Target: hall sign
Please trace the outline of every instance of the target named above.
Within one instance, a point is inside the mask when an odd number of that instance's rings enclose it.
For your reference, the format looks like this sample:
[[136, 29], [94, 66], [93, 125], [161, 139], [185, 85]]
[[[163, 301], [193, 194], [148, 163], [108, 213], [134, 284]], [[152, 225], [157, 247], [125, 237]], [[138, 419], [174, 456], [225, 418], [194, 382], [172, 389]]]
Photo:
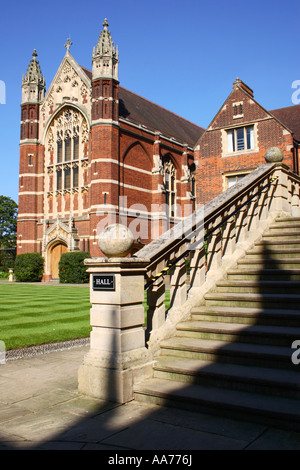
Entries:
[[100, 275], [96, 274], [98, 275], [93, 275], [93, 290], [102, 291], [114, 291], [115, 289], [115, 275], [113, 274], [102, 274]]

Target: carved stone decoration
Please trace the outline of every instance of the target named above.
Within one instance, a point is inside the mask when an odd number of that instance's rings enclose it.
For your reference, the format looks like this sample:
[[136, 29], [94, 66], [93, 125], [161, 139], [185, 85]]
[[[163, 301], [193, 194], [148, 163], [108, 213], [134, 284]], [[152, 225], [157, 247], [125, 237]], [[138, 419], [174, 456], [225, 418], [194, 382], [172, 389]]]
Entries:
[[87, 86], [84, 84], [83, 84], [80, 89], [81, 96], [82, 95], [86, 95], [88, 92]]
[[81, 130], [82, 138], [82, 143], [84, 143], [88, 141], [88, 126], [86, 122], [84, 122], [83, 121]]
[[53, 151], [54, 147], [54, 138], [53, 133], [51, 127], [49, 131], [48, 146], [48, 151]]
[[162, 174], [163, 172], [163, 167], [162, 162], [160, 156], [161, 155], [153, 155], [153, 160], [154, 166], [152, 170], [152, 174]]
[[181, 179], [182, 182], [188, 182], [190, 179], [190, 171], [187, 165], [182, 165], [183, 175]]
[[76, 228], [75, 231], [72, 226], [70, 226], [62, 222], [58, 217], [56, 222], [48, 228], [46, 230], [46, 226], [44, 226], [43, 243], [43, 251], [46, 251], [48, 247], [52, 245], [54, 241], [62, 241], [67, 244], [69, 251], [74, 251], [78, 250], [79, 246], [79, 239]]

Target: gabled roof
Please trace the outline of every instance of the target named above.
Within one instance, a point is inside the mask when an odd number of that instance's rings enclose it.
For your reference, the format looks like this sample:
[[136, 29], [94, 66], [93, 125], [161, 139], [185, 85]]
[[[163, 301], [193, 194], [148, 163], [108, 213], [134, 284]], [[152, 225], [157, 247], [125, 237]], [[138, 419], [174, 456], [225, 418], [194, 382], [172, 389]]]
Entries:
[[[186, 144], [193, 147], [205, 131], [205, 129], [150, 101], [120, 86], [119, 91], [119, 117], [138, 125], [143, 125], [153, 131], [158, 131], [169, 138], [173, 137]], [[82, 69], [91, 80], [92, 77], [92, 72], [82, 66]]]
[[45, 101], [47, 98], [51, 93], [54, 87], [54, 85], [59, 77], [67, 61], [79, 76], [82, 81], [89, 87], [89, 83], [88, 76], [85, 69], [82, 68], [76, 61], [70, 53], [68, 49], [49, 87], [46, 94], [45, 95]]
[[[216, 119], [220, 112], [224, 107], [224, 106], [236, 89], [239, 89], [249, 97], [264, 112], [268, 115], [274, 118], [283, 126], [289, 131], [293, 133], [293, 138], [300, 143], [300, 105], [291, 106], [270, 111], [266, 110], [262, 105], [255, 100], [253, 94], [253, 90], [244, 83], [240, 79], [236, 79], [236, 80], [233, 84], [233, 89], [207, 128], [205, 132], [209, 131], [212, 125]], [[203, 134], [202, 134], [197, 143], [199, 143], [203, 137]]]
[[289, 129], [293, 132], [294, 139], [300, 142], [300, 105], [296, 105], [288, 107], [282, 108], [270, 111], [271, 114]]

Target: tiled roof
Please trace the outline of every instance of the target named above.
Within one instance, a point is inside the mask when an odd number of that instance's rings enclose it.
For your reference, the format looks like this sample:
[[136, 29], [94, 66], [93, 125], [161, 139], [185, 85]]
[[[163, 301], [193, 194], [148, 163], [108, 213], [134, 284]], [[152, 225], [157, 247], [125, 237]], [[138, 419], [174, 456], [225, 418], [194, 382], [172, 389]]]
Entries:
[[283, 124], [290, 130], [294, 133], [294, 139], [300, 142], [300, 105], [295, 105], [288, 107], [282, 108], [270, 111], [271, 114], [273, 115]]
[[174, 137], [190, 145], [194, 145], [204, 132], [204, 129], [162, 107], [161, 107], [146, 99], [124, 88], [120, 87], [119, 92], [119, 101], [120, 99], [119, 113], [120, 117], [127, 119], [132, 122], [145, 125], [152, 130], [157, 130], [169, 137]]
[[[120, 86], [119, 91], [119, 117], [138, 125], [140, 124], [153, 131], [158, 131], [169, 138], [173, 137], [184, 143], [186, 143], [190, 146], [194, 146], [204, 132], [205, 129], [144, 98]], [[93, 74], [88, 69], [81, 67], [86, 74], [91, 79]]]

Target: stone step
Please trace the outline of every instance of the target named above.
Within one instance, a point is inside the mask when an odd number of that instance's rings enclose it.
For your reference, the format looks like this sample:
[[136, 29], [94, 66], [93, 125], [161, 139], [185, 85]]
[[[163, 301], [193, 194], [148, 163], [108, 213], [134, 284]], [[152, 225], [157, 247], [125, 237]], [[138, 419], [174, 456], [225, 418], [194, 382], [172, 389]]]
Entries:
[[234, 419], [241, 419], [260, 423], [267, 425], [284, 428], [291, 430], [300, 430], [300, 414], [299, 401], [296, 400], [250, 393], [243, 391], [228, 390], [214, 387], [195, 385], [187, 385], [183, 382], [156, 378], [152, 378], [134, 386], [134, 398], [139, 401], [148, 402], [154, 404], [179, 408], [212, 414], [220, 415]]
[[290, 220], [277, 220], [276, 222], [269, 225], [268, 230], [277, 230], [294, 231], [299, 231], [300, 229], [300, 222], [292, 219]]
[[266, 231], [262, 236], [262, 240], [268, 242], [273, 239], [274, 240], [278, 239], [283, 240], [287, 239], [288, 240], [296, 240], [300, 239], [300, 232], [297, 230], [293, 231], [285, 230], [280, 228], [276, 230], [275, 229]]
[[295, 258], [295, 257], [299, 259], [300, 257], [300, 244], [298, 248], [283, 248], [283, 247], [275, 249], [274, 248], [270, 249], [269, 248], [262, 250], [261, 247], [256, 247], [252, 249], [247, 251], [246, 254], [247, 259], [261, 259], [259, 258], [267, 259], [271, 258], [272, 259], [276, 259], [280, 258], [284, 259]]
[[240, 265], [238, 269], [230, 269], [227, 273], [228, 279], [233, 280], [258, 280], [256, 279], [271, 281], [271, 280], [294, 281], [300, 281], [300, 269], [271, 269], [273, 268], [266, 269], [263, 267], [259, 266], [255, 263], [256, 265], [251, 264], [251, 267]]
[[300, 281], [274, 281], [260, 280], [224, 280], [216, 282], [216, 292], [229, 292], [262, 293], [283, 293], [295, 294], [300, 293]]
[[236, 307], [273, 308], [281, 308], [285, 310], [292, 309], [298, 309], [300, 304], [300, 295], [292, 294], [294, 295], [282, 294], [268, 294], [246, 293], [229, 293], [212, 292], [205, 294], [204, 298], [207, 305], [220, 305]]
[[203, 305], [205, 306], [194, 307], [191, 311], [191, 316], [192, 320], [212, 321], [212, 322], [216, 321], [232, 323], [238, 323], [250, 325], [271, 325], [278, 326], [282, 325], [289, 326], [300, 326], [300, 314], [299, 310], [291, 310], [285, 311], [281, 309], [242, 308], [241, 307], [211, 306]]
[[214, 322], [194, 320], [187, 321], [178, 323], [177, 327], [176, 336], [194, 338], [216, 340], [231, 342], [241, 342], [257, 344], [290, 347], [294, 340], [300, 338], [300, 327], [294, 327], [267, 325], [243, 325], [239, 323], [218, 322]]
[[287, 258], [279, 258], [275, 259], [265, 258], [261, 258], [253, 259], [248, 257], [244, 257], [238, 261], [237, 266], [243, 268], [248, 267], [250, 268], [254, 266], [261, 269], [275, 269], [279, 270], [294, 269], [300, 269], [300, 258], [295, 258], [291, 259]]
[[266, 345], [236, 342], [230, 343], [225, 341], [207, 340], [193, 338], [177, 337], [175, 336], [161, 342], [161, 355], [181, 357], [196, 359], [208, 360], [214, 362], [219, 362], [239, 364], [272, 368], [278, 368], [290, 370], [297, 370], [297, 365], [294, 365], [291, 358], [294, 350], [289, 347]]
[[176, 357], [161, 356], [157, 360], [154, 367], [154, 377], [159, 378], [178, 381], [193, 384], [199, 384], [208, 386], [223, 387], [227, 389], [241, 390], [256, 393], [261, 393], [276, 396], [280, 396], [292, 398], [300, 398], [300, 377], [298, 371], [289, 371], [258, 367], [247, 366], [235, 364], [213, 363], [209, 361]]
[[217, 282], [215, 289], [205, 295], [201, 304], [191, 309], [191, 319], [177, 323], [175, 336], [160, 342], [160, 354], [156, 359], [153, 372], [153, 377], [135, 386], [135, 399], [143, 401], [222, 415], [300, 431], [300, 382], [299, 365], [293, 364], [292, 357], [295, 350], [292, 345], [295, 340], [300, 340], [300, 218], [282, 217], [273, 222], [261, 239], [237, 263], [236, 267], [228, 271], [225, 279]]
[[286, 215], [286, 216], [281, 215], [281, 216], [276, 217], [275, 222], [277, 223], [284, 222], [282, 223], [291, 222], [295, 222], [300, 223], [300, 217], [295, 217]]
[[267, 242], [263, 240], [257, 241], [254, 245], [254, 247], [261, 250], [265, 248], [271, 251], [274, 249], [280, 249], [284, 247], [292, 249], [300, 249], [300, 239], [298, 240], [289, 239], [281, 240], [282, 239], [278, 240], [274, 239], [276, 240], [268, 240], [268, 244]]

